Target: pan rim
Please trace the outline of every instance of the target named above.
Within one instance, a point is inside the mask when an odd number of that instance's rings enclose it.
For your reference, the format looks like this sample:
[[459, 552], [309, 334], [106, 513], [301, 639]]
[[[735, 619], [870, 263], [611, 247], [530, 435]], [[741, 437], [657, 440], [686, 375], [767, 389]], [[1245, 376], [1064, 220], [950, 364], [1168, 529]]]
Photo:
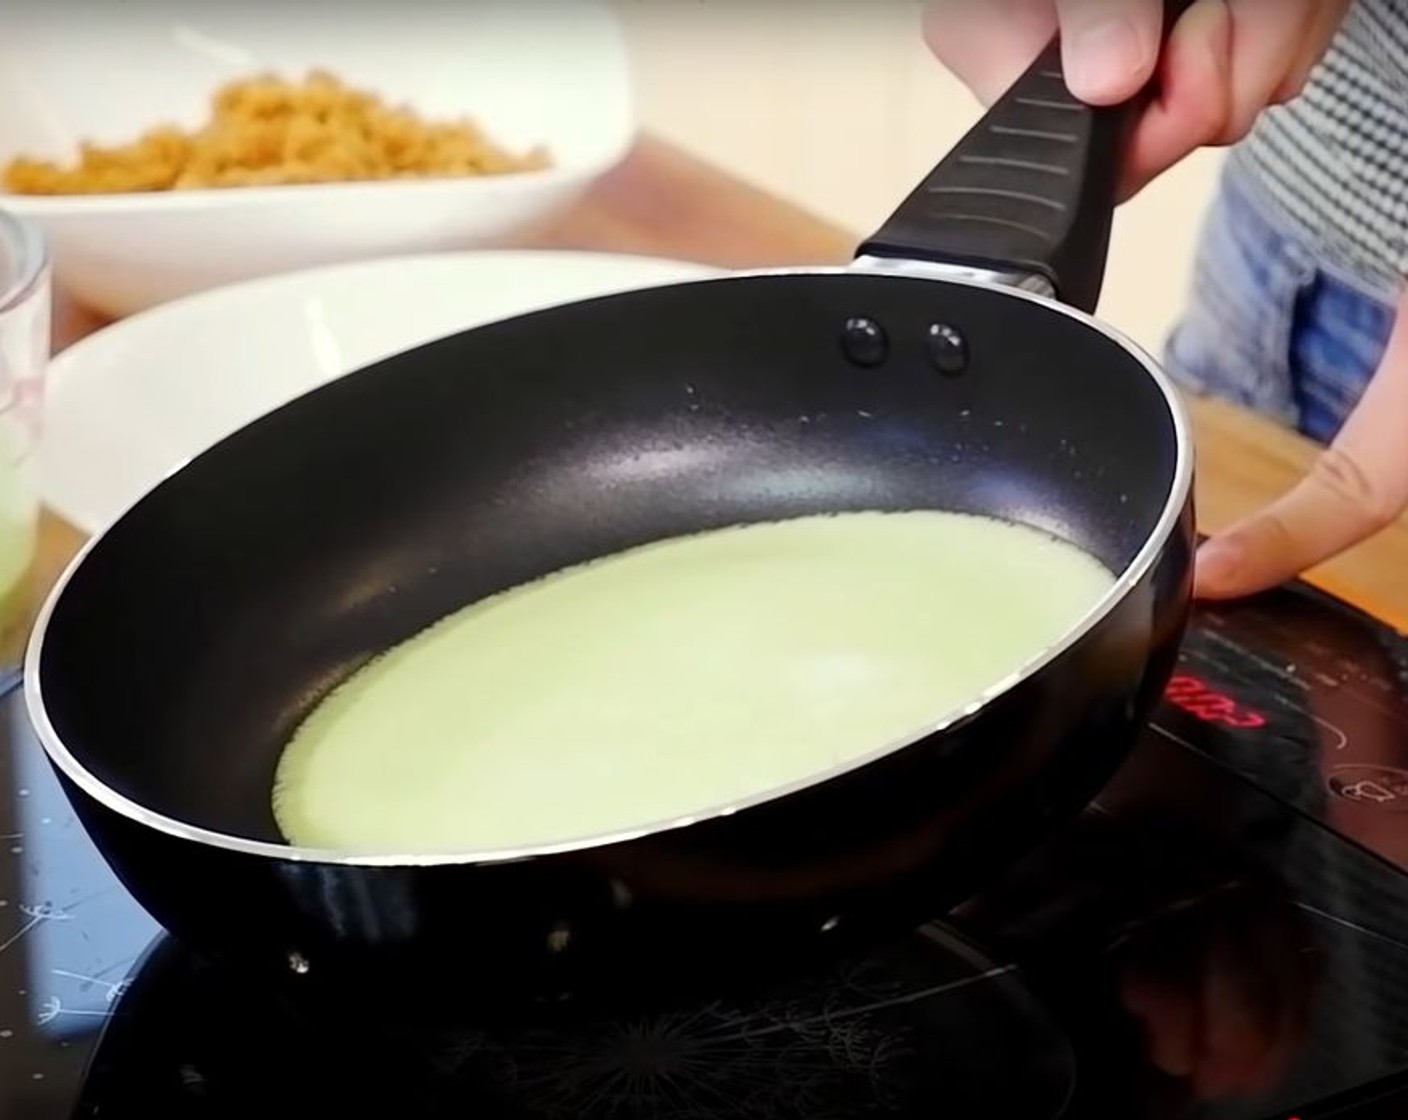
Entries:
[[[30, 723], [49, 761], [88, 797], [115, 814], [173, 838], [274, 861], [358, 868], [413, 868], [502, 865], [613, 846], [723, 818], [782, 799], [870, 764], [964, 721], [1057, 659], [1109, 616], [1152, 567], [1181, 520], [1193, 489], [1195, 457], [1191, 418], [1179, 389], [1153, 356], [1125, 334], [1095, 316], [1042, 294], [967, 276], [920, 276], [842, 266], [743, 269], [660, 285], [675, 288], [768, 277], [865, 276], [896, 283], [947, 284], [986, 290], [1061, 314], [1107, 338], [1137, 362], [1162, 395], [1175, 436], [1175, 461], [1168, 493], [1153, 530], [1107, 592], [1063, 635], [969, 701], [903, 736], [894, 737], [856, 757], [812, 775], [681, 816], [574, 839], [478, 851], [403, 853], [316, 848], [255, 839], [197, 826], [159, 812], [115, 790], [86, 767], [66, 745], [49, 718], [40, 669], [49, 623], [67, 587], [95, 547], [165, 480], [156, 483], [84, 543], [53, 584], [40, 607], [26, 647], [23, 690]], [[630, 298], [630, 291], [596, 298]]]

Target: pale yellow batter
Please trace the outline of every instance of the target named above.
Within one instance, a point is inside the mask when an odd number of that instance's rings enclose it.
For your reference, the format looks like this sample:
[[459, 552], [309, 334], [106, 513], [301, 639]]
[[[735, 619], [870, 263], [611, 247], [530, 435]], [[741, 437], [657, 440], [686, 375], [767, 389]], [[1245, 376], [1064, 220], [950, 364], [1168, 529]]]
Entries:
[[583, 839], [689, 816], [820, 774], [946, 718], [1007, 677], [1073, 626], [1112, 587], [1114, 575], [1086, 553], [1028, 528], [973, 516], [923, 512], [846, 514], [738, 527], [652, 544], [561, 572], [470, 605], [368, 664], [317, 708], [292, 740], [280, 764], [273, 804], [282, 831], [295, 844], [387, 854], [481, 852]]

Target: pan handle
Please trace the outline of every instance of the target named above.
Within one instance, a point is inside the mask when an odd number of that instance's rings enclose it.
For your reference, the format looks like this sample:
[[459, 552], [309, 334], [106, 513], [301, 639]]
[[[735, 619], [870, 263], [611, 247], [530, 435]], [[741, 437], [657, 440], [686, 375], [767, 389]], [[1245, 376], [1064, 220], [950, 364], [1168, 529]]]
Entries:
[[[1094, 312], [1102, 287], [1125, 138], [1136, 113], [1152, 91], [1120, 106], [1093, 109], [1068, 91], [1062, 67], [1059, 39], [1055, 39], [878, 230], [859, 247], [856, 256], [874, 263], [927, 262], [995, 281], [1038, 289], [1086, 312]], [[1194, 0], [1170, 0], [1166, 5], [1166, 32]]]

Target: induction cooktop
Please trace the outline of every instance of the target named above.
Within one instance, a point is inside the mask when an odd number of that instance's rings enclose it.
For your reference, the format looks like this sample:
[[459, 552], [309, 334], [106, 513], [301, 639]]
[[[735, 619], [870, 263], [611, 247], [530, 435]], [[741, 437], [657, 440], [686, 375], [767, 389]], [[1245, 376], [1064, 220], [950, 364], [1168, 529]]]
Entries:
[[476, 1021], [472, 1008], [425, 1024], [332, 1023], [273, 1001], [186, 953], [122, 890], [78, 825], [27, 727], [17, 692], [0, 701], [0, 1118], [325, 1116], [352, 1105], [406, 1117], [469, 1116], [553, 1120], [922, 1118], [1249, 1120], [1408, 1117], [1408, 640], [1312, 589], [1298, 584], [1261, 598], [1197, 614], [1163, 705], [1126, 765], [1086, 812], [1005, 878], [955, 912], [857, 959], [766, 989], [632, 1018], [506, 1026]]

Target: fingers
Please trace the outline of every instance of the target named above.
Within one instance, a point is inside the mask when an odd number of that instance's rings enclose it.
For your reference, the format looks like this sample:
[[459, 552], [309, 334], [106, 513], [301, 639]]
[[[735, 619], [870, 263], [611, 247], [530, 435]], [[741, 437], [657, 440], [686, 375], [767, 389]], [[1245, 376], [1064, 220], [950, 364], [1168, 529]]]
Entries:
[[1061, 37], [1063, 66], [1068, 87], [1076, 97], [1093, 105], [1109, 105], [1126, 101], [1141, 91], [1153, 76], [1160, 54], [1164, 7], [1163, 0], [1055, 0]]
[[1311, 474], [1275, 503], [1208, 540], [1197, 553], [1194, 596], [1207, 599], [1236, 598], [1269, 589], [1365, 540], [1388, 524], [1402, 507], [1395, 509], [1380, 494], [1381, 484], [1345, 451], [1333, 448], [1322, 454]]
[[1286, 545], [1294, 536], [1279, 514], [1263, 512], [1237, 524], [1206, 542], [1199, 549], [1196, 557], [1193, 596], [1198, 599], [1221, 600], [1243, 597], [1271, 588], [1292, 578], [1319, 560], [1312, 553], [1302, 566], [1299, 559], [1289, 559], [1293, 550]]
[[929, 0], [924, 9], [924, 39], [939, 61], [964, 83], [985, 106], [992, 103], [1024, 72], [1055, 34], [1057, 24], [1053, 0]]
[[1348, 0], [1303, 0], [1293, 4], [1282, 0], [1228, 0], [1233, 14], [1235, 65], [1232, 76], [1232, 111], [1222, 143], [1234, 143], [1249, 132], [1262, 110], [1296, 95], [1326, 50], [1348, 7]]
[[1135, 975], [1124, 978], [1122, 986], [1122, 1000], [1126, 1008], [1142, 1024], [1150, 1061], [1155, 1068], [1172, 1077], [1188, 1077], [1194, 1072], [1197, 1057], [1198, 1011], [1195, 995], [1186, 990], [1186, 986], [1155, 977]]
[[1225, 134], [1232, 109], [1232, 17], [1224, 0], [1200, 0], [1184, 14], [1168, 39], [1159, 64], [1157, 93], [1131, 137], [1121, 192], [1122, 200], [1133, 196], [1153, 179], [1197, 148], [1216, 142]]
[[1230, 146], [1247, 136], [1264, 110], [1297, 94], [1324, 53], [1343, 18], [1348, 0], [1198, 0], [1179, 22], [1164, 51], [1159, 67], [1160, 94], [1144, 115], [1133, 138], [1124, 181], [1124, 197], [1130, 197], [1158, 175], [1201, 146]]
[[1197, 554], [1194, 595], [1203, 599], [1226, 599], [1255, 593], [1279, 584], [1365, 540], [1408, 509], [1408, 440], [1402, 436], [1408, 408], [1408, 299], [1399, 303], [1398, 314], [1378, 370], [1330, 448], [1320, 455], [1308, 476], [1275, 502], [1207, 541]]
[[1074, 95], [1093, 105], [1112, 105], [1136, 96], [1157, 74], [1160, 92], [1135, 129], [1122, 183], [1122, 201], [1199, 147], [1231, 145], [1246, 136], [1263, 110], [1296, 94], [1325, 51], [1351, 0], [1197, 0], [1183, 15], [1166, 44], [1162, 42], [1164, 0], [929, 0], [925, 7], [924, 36], [936, 56], [986, 105], [998, 99], [1060, 29], [1065, 80]]
[[1268, 1015], [1257, 990], [1263, 978], [1259, 971], [1267, 962], [1249, 955], [1250, 945], [1234, 945], [1232, 932], [1209, 945], [1207, 966], [1202, 983], [1202, 1009], [1198, 1059], [1193, 1075], [1195, 1091], [1200, 1098], [1209, 1100], [1273, 1088], [1276, 1070], [1273, 1059], [1279, 1040], [1270, 1028], [1275, 1016]]
[[1283, 75], [1280, 82], [1270, 93], [1271, 104], [1280, 104], [1298, 95], [1321, 60], [1344, 20], [1349, 7], [1349, 0], [1325, 0], [1309, 7], [1309, 19], [1292, 62]]

